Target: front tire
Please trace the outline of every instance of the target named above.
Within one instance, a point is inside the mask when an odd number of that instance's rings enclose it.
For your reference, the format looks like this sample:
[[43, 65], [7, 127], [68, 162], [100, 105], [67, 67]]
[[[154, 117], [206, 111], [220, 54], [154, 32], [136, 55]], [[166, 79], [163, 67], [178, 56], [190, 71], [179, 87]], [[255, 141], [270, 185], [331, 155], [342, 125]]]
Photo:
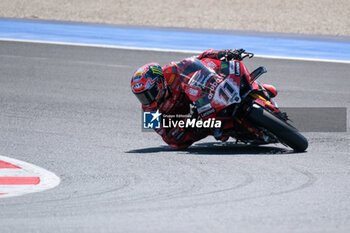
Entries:
[[302, 135], [293, 127], [277, 117], [265, 109], [261, 106], [257, 104], [253, 104], [253, 105], [247, 117], [250, 122], [267, 130], [275, 135], [279, 140], [298, 152], [302, 152], [306, 150], [308, 146], [308, 142], [306, 138]]

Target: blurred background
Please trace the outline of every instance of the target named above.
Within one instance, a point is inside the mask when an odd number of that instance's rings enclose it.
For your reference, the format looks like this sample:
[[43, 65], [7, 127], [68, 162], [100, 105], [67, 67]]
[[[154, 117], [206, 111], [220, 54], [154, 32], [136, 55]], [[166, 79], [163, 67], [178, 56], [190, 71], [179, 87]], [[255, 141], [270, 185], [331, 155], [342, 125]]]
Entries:
[[295, 0], [291, 1], [285, 0], [208, 0], [204, 1], [198, 0], [179, 0], [175, 1], [170, 0], [54, 0], [0, 0], [0, 17], [8, 17], [72, 21], [123, 24], [194, 28], [234, 30], [248, 30], [255, 31], [312, 34], [346, 36], [350, 36], [350, 0]]

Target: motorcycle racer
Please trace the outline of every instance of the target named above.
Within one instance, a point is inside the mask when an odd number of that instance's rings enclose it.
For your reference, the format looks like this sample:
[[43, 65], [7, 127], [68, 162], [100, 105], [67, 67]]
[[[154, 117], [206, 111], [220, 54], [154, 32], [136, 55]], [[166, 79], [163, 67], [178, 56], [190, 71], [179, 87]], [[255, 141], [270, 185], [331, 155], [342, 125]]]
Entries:
[[[175, 114], [180, 114], [185, 115], [190, 113], [191, 109], [191, 101], [181, 86], [180, 75], [178, 68], [181, 61], [177, 62], [173, 61], [166, 65], [162, 68], [158, 63], [149, 63], [136, 70], [132, 77], [131, 84], [132, 91], [141, 103], [144, 111], [154, 111], [159, 110], [162, 114], [166, 114], [170, 115]], [[210, 129], [186, 128], [174, 127], [172, 128], [165, 128], [155, 129], [155, 130], [169, 146], [179, 149], [183, 149], [188, 147], [195, 142], [213, 134], [213, 133]], [[220, 74], [221, 70], [220, 65], [222, 61], [238, 60], [242, 59], [241, 55], [244, 51], [243, 49], [235, 50], [232, 49], [218, 50], [209, 49], [196, 57], [198, 60], [210, 59], [209, 65], [211, 64], [216, 73]], [[276, 89], [272, 86], [263, 84], [263, 86], [268, 92], [271, 98], [277, 95]], [[223, 141], [228, 140], [228, 137], [223, 137], [219, 139]], [[256, 81], [252, 85], [260, 85]]]

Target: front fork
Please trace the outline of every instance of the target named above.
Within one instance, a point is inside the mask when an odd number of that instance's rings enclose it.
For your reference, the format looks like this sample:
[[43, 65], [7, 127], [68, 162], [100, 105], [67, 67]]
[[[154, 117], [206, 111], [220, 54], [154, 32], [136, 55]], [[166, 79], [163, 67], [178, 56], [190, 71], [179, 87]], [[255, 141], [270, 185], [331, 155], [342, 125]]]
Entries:
[[[232, 113], [231, 118], [233, 122], [231, 120], [232, 127], [236, 124], [240, 124], [250, 132], [254, 134], [259, 138], [266, 142], [267, 140], [264, 133], [244, 120], [247, 113], [249, 113], [250, 109], [253, 105], [254, 102], [264, 107], [277, 114], [281, 113], [280, 112], [276, 104], [270, 97], [266, 91], [266, 90], [259, 86], [259, 89], [252, 89], [253, 83], [263, 74], [267, 72], [267, 69], [264, 67], [259, 67], [249, 74], [250, 79], [247, 79], [249, 84], [250, 89], [241, 97], [241, 103], [236, 105]], [[219, 140], [223, 137], [224, 129], [228, 127], [218, 128], [214, 130], [214, 135], [215, 139]]]
[[277, 114], [281, 113], [280, 112], [277, 105], [271, 98], [267, 98], [267, 96], [263, 96], [256, 93], [253, 93], [249, 95], [253, 100], [254, 98], [254, 102], [268, 109], [274, 113]]
[[261, 142], [266, 143], [270, 143], [275, 141], [276, 139], [265, 130], [255, 126], [249, 122], [245, 120], [247, 115], [249, 114], [250, 110], [254, 103], [257, 103], [276, 115], [281, 114], [277, 107], [267, 94], [262, 90], [253, 89], [245, 95], [245, 98], [242, 98], [242, 103], [240, 107], [237, 115], [233, 117], [234, 123], [241, 125], [245, 129], [252, 135], [253, 135]]
[[[245, 116], [249, 113], [251, 107], [255, 102], [265, 107], [270, 106], [273, 108], [273, 106], [270, 100], [268, 100], [268, 96], [266, 96], [262, 90], [253, 89], [248, 92], [242, 96], [242, 102], [236, 105], [232, 112], [231, 117], [228, 116], [226, 120], [224, 121], [224, 125], [220, 128], [216, 128], [213, 133], [213, 135], [216, 140], [220, 140], [223, 136], [227, 136], [224, 131], [229, 130], [233, 128], [238, 124], [240, 125], [251, 133], [255, 135], [259, 138], [263, 138], [264, 136], [262, 132], [245, 120]], [[277, 111], [277, 109], [273, 109]]]

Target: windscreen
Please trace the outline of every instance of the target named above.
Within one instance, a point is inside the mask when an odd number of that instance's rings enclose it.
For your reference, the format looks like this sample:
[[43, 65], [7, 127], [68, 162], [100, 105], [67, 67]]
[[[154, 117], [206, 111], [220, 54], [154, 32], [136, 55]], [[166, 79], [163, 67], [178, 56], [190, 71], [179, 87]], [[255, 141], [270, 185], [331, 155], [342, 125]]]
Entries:
[[211, 102], [214, 96], [216, 87], [223, 81], [223, 78], [215, 73], [215, 71], [210, 68], [206, 66], [199, 60], [195, 58], [189, 58], [181, 61], [178, 68], [181, 73], [180, 75], [182, 84], [183, 84], [185, 91], [190, 88], [199, 92], [195, 97], [191, 100], [194, 101], [197, 107], [198, 108]]

